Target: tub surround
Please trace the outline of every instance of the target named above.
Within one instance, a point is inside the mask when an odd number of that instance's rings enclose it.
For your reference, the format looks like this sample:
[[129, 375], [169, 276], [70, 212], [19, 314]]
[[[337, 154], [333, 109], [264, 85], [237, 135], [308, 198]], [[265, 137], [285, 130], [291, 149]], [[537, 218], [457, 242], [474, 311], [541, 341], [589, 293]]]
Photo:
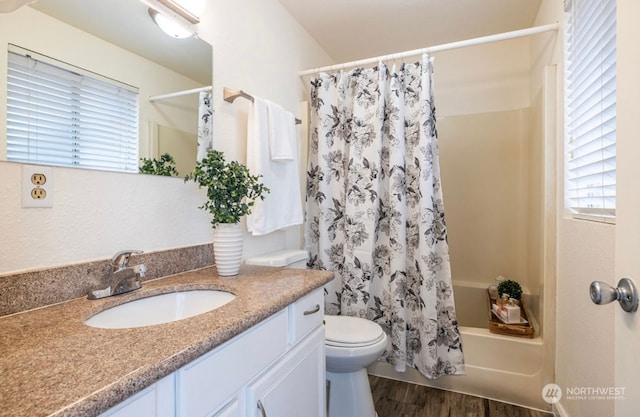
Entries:
[[[436, 380], [428, 380], [412, 368], [402, 374], [397, 372], [388, 363], [376, 362], [368, 369], [371, 374], [465, 394], [542, 410], [549, 410], [550, 406], [545, 402], [540, 393], [545, 384], [552, 382], [547, 375], [553, 375], [553, 364], [548, 360], [547, 341], [538, 330], [532, 339], [491, 333], [488, 328], [487, 284], [479, 284], [473, 281], [454, 281], [454, 289], [456, 309], [465, 357], [466, 376], [444, 376]], [[536, 329], [540, 329], [534, 316], [530, 315]]]
[[[0, 316], [16, 313], [62, 302], [77, 298], [86, 296], [90, 289], [99, 287], [105, 283], [107, 272], [110, 268], [110, 259], [103, 260], [30, 271], [0, 275]], [[142, 282], [162, 277], [213, 265], [214, 261], [212, 244], [207, 244], [181, 248], [144, 253], [132, 256], [132, 264], [144, 263], [149, 268]]]
[[[0, 318], [0, 370], [4, 382], [0, 388], [3, 412], [14, 417], [29, 416], [96, 416], [270, 316], [305, 295], [330, 281], [334, 275], [328, 272], [255, 266], [243, 266], [237, 277], [218, 277], [215, 267], [208, 267], [142, 283], [142, 289], [129, 293], [100, 300], [75, 299], [58, 304]], [[116, 330], [91, 328], [83, 323], [85, 319], [102, 310], [140, 297], [187, 289], [217, 289], [235, 293], [236, 299], [220, 308], [198, 316], [170, 323], [140, 328]]]

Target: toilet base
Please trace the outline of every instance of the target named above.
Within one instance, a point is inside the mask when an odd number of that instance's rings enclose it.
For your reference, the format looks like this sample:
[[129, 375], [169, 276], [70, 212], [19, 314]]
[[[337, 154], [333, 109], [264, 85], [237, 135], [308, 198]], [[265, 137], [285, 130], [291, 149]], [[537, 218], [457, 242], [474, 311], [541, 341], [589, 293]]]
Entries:
[[340, 373], [331, 372], [327, 370], [326, 374], [329, 382], [330, 382], [328, 395], [329, 403], [329, 410], [328, 417], [377, 417], [375, 410], [366, 368], [354, 372]]

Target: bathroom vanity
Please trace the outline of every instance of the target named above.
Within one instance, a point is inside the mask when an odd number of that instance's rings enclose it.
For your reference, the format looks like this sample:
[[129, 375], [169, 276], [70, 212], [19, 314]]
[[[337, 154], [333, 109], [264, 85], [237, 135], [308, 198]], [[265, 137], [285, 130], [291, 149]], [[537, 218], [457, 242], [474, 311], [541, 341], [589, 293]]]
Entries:
[[[13, 416], [157, 416], [276, 417], [299, 416], [320, 417], [325, 415], [325, 369], [323, 315], [323, 285], [332, 279], [332, 273], [244, 265], [237, 277], [218, 278], [214, 268], [205, 268], [143, 283], [143, 288], [124, 295], [98, 300], [77, 299], [56, 305], [0, 318], [0, 367], [3, 377], [0, 393], [3, 403], [3, 413]], [[218, 309], [183, 320], [146, 327], [122, 329], [100, 329], [87, 326], [83, 321], [99, 312], [127, 301], [159, 294], [194, 289], [216, 289], [234, 293], [236, 298]]]
[[325, 399], [324, 389], [325, 379], [324, 363], [323, 298], [322, 289], [318, 289], [284, 309], [166, 377], [100, 416], [105, 417], [130, 417], [149, 416], [164, 417], [183, 416], [246, 417], [300, 417], [324, 417]]

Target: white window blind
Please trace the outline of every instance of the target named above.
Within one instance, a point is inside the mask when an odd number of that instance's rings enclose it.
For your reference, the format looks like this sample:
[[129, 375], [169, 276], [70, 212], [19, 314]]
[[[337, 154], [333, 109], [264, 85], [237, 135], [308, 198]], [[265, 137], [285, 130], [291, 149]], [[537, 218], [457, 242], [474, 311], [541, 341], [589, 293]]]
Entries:
[[565, 203], [568, 210], [577, 215], [605, 220], [614, 218], [616, 205], [616, 0], [567, 0], [565, 7], [565, 108], [567, 138]]
[[11, 46], [8, 56], [7, 101], [7, 159], [11, 161], [127, 172], [138, 172], [138, 93], [136, 89], [40, 55]]

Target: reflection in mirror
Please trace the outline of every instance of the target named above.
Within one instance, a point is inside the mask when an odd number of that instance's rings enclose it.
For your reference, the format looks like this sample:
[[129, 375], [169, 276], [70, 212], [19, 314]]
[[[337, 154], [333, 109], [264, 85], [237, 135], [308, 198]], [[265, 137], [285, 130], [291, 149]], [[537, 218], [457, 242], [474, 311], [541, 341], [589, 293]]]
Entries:
[[[199, 94], [187, 94], [150, 102], [149, 97], [184, 91], [189, 91], [212, 85], [212, 47], [197, 38], [175, 39], [166, 35], [154, 24], [145, 5], [141, 1], [127, 0], [40, 0], [8, 14], [0, 14], [0, 41], [5, 47], [4, 58], [0, 58], [0, 79], [0, 96], [6, 96], [7, 62], [7, 47], [12, 44], [137, 88], [139, 92], [139, 158], [160, 159], [162, 154], [170, 152], [181, 177], [190, 171], [195, 164], [199, 118], [198, 114]], [[7, 130], [7, 103], [0, 103], [0, 160], [7, 160], [6, 134]]]

